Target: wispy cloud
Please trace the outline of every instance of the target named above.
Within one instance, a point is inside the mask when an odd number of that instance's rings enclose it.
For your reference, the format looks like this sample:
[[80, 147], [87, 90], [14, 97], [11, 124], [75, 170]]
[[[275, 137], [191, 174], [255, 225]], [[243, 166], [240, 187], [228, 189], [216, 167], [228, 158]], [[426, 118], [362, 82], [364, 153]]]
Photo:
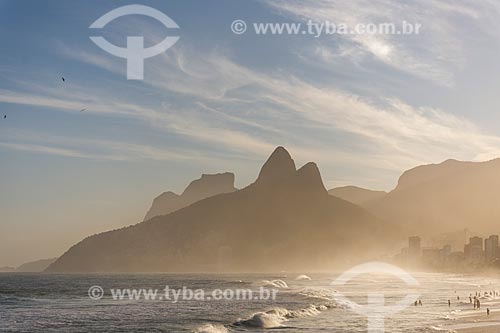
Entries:
[[[0, 147], [7, 148], [13, 150], [27, 151], [36, 153], [40, 153], [60, 156], [77, 158], [94, 159], [99, 159], [103, 157], [91, 154], [83, 153], [77, 150], [68, 149], [51, 146], [36, 144], [10, 143], [6, 142], [0, 142]], [[108, 156], [107, 159], [114, 159]]]
[[[239, 65], [225, 57], [215, 54], [202, 60], [192, 55], [175, 52], [176, 57], [170, 56], [163, 59], [168, 66], [175, 67], [184, 73], [188, 69], [180, 69], [188, 64], [190, 74], [180, 81], [177, 75], [160, 75], [163, 79], [154, 78], [151, 83], [155, 89], [189, 95], [192, 102], [183, 108], [176, 107], [174, 112], [148, 107], [128, 101], [119, 101], [110, 96], [100, 96], [98, 91], [79, 90], [78, 96], [67, 95], [68, 99], [0, 91], [0, 101], [45, 106], [66, 110], [79, 108], [83, 96], [92, 96], [89, 110], [111, 115], [133, 117], [155, 127], [159, 130], [175, 133], [199, 142], [209, 143], [239, 153], [245, 152], [261, 156], [271, 150], [275, 144], [286, 143], [307, 158], [325, 161], [322, 151], [335, 151], [336, 155], [329, 158], [330, 163], [353, 163], [359, 153], [374, 168], [400, 170], [429, 160], [436, 161], [450, 157], [470, 159], [497, 153], [498, 137], [486, 135], [472, 122], [437, 109], [422, 107], [416, 108], [396, 99], [386, 99], [376, 104], [356, 95], [330, 87], [318, 87], [295, 77], [261, 73]], [[360, 151], [347, 152], [343, 147], [332, 147], [330, 142], [324, 140], [329, 134], [333, 138], [342, 133], [352, 134], [355, 141], [364, 142]], [[211, 71], [210, 89], [204, 87], [208, 82], [199, 81]], [[284, 134], [294, 132], [293, 138]]]
[[[454, 84], [454, 75], [464, 66], [465, 60], [467, 32], [471, 25], [479, 32], [487, 34], [492, 32], [492, 12], [498, 13], [498, 5], [490, 1], [482, 2], [472, 1], [428, 0], [405, 2], [394, 0], [373, 1], [365, 0], [340, 1], [336, 0], [307, 0], [303, 1], [293, 0], [266, 0], [267, 4], [285, 16], [303, 20], [311, 19], [318, 22], [330, 21], [336, 24], [346, 24], [352, 28], [357, 24], [386, 23], [400, 24], [404, 21], [422, 24], [421, 33], [417, 35], [395, 35], [373, 34], [337, 35], [336, 44], [341, 43], [341, 53], [350, 56], [355, 52], [359, 60], [360, 53], [374, 58], [383, 63], [403, 72], [432, 81], [441, 85], [450, 86]], [[322, 50], [317, 53], [322, 58], [333, 50], [330, 43], [323, 43]]]
[[153, 145], [149, 145], [101, 139], [94, 139], [53, 135], [45, 133], [37, 133], [15, 130], [4, 131], [0, 136], [0, 146], [7, 149], [62, 156], [67, 157], [87, 159], [115, 161], [151, 160], [164, 161], [195, 161], [199, 162], [215, 160], [217, 156], [211, 157], [204, 153], [194, 149], [181, 149], [161, 147], [157, 147]]
[[[500, 154], [500, 137], [486, 133], [470, 120], [454, 115], [450, 111], [424, 106], [413, 106], [394, 96], [382, 96], [376, 100], [350, 92], [342, 88], [296, 77], [288, 72], [264, 72], [239, 64], [216, 51], [205, 53], [203, 57], [186, 47], [177, 47], [148, 62], [147, 78], [143, 83], [158, 101], [157, 106], [129, 97], [116, 98], [112, 87], [99, 87], [77, 86], [61, 94], [60, 88], [29, 84], [21, 91], [0, 90], [0, 102], [38, 106], [73, 112], [84, 107], [96, 115], [132, 118], [140, 122], [141, 126], [163, 133], [173, 134], [185, 142], [203, 146], [206, 151], [223, 151], [229, 156], [265, 156], [277, 145], [286, 145], [302, 160], [315, 160], [326, 168], [336, 168], [387, 171], [394, 177], [403, 170], [421, 163], [436, 162], [452, 157], [462, 159], [482, 159]], [[416, 52], [414, 44], [408, 45], [388, 37], [368, 36], [369, 40], [349, 40], [334, 51], [320, 43], [313, 52], [326, 63], [334, 57], [350, 57], [359, 61], [369, 53], [394, 68], [446, 84], [463, 61], [460, 42], [444, 13], [475, 19], [484, 15], [482, 11], [465, 3], [455, 7], [447, 2], [440, 2], [436, 7], [440, 13], [430, 13], [433, 18], [427, 25], [437, 36], [424, 36], [426, 42], [417, 47], [429, 48], [428, 53]], [[286, 15], [342, 22], [370, 22], [375, 18], [383, 21], [395, 18], [426, 22], [427, 9], [421, 4], [396, 5], [394, 1], [386, 0], [379, 6], [374, 6], [368, 1], [354, 1], [340, 6], [334, 1], [287, 1], [269, 0], [269, 4]], [[112, 158], [136, 157], [145, 158], [182, 158], [187, 152], [144, 145], [122, 145], [106, 142]], [[97, 51], [93, 53], [65, 46], [59, 49], [62, 55], [73, 60], [102, 68], [111, 73], [123, 76], [125, 71], [109, 61], [109, 55]], [[59, 146], [51, 141], [49, 147], [64, 149], [58, 153], [88, 158], [96, 157], [94, 152]], [[9, 142], [11, 149], [44, 150], [33, 146], [32, 142]], [[370, 43], [381, 43], [391, 50], [387, 58], [370, 48]], [[387, 184], [388, 180], [380, 178], [380, 184]], [[342, 177], [355, 178], [347, 173]], [[15, 146], [11, 144], [23, 144], [28, 146]], [[167, 98], [168, 103], [159, 103]], [[424, 0], [430, 5], [432, 0]]]

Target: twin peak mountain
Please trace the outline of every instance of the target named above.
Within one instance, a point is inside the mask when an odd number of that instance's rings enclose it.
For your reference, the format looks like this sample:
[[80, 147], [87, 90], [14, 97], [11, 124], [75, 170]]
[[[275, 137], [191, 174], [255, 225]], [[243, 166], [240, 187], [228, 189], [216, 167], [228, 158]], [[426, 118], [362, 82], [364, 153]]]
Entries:
[[293, 159], [283, 147], [278, 147], [265, 162], [255, 182], [240, 190], [234, 188], [234, 175], [229, 173], [203, 176], [189, 185], [180, 196], [169, 191], [156, 198], [144, 221], [132, 226], [95, 235], [88, 237], [72, 247], [48, 268], [48, 272], [156, 272], [269, 271], [323, 268], [326, 263], [345, 262], [347, 255], [359, 259], [374, 256], [380, 239], [389, 240], [394, 233], [395, 228], [381, 221], [360, 207], [328, 194], [323, 184], [319, 170], [315, 163], [308, 163], [297, 170]]
[[[154, 199], [151, 207], [145, 216], [144, 222], [156, 216], [164, 215], [188, 206], [200, 200], [220, 194], [229, 193], [239, 190], [234, 185], [235, 177], [233, 173], [226, 172], [217, 174], [203, 174], [201, 178], [193, 181], [188, 185], [181, 195], [175, 193], [170, 191], [163, 193]], [[254, 185], [262, 187], [271, 186], [281, 183], [289, 183], [289, 186], [298, 186], [303, 190], [307, 190], [320, 193], [326, 195], [326, 190], [323, 184], [318, 168], [315, 163], [308, 163], [298, 170], [296, 170], [295, 162], [286, 149], [278, 146], [265, 163], [261, 170], [258, 178]]]
[[465, 162], [450, 160], [437, 164], [419, 166], [403, 173], [395, 189], [389, 192], [367, 190], [351, 186], [326, 191], [317, 166], [310, 162], [297, 170], [289, 153], [279, 146], [264, 164], [256, 181], [245, 188], [237, 190], [234, 186], [234, 175], [230, 173], [203, 176], [189, 185], [181, 195], [169, 192], [163, 194], [155, 200], [144, 221], [132, 226], [91, 236], [76, 244], [46, 270], [50, 272], [150, 272], [253, 271], [310, 270], [335, 268], [377, 258], [380, 253], [392, 252], [402, 246], [401, 241], [409, 234], [426, 232], [428, 237], [437, 236], [458, 248], [463, 247], [463, 231], [454, 236], [456, 231], [471, 227], [485, 234], [497, 233], [500, 210], [498, 203], [500, 195], [500, 159], [482, 162]]

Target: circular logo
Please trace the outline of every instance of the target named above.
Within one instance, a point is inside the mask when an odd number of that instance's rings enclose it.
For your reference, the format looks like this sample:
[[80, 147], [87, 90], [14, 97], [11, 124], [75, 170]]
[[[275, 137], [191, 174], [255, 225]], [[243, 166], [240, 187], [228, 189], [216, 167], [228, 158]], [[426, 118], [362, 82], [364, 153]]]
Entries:
[[247, 28], [246, 22], [242, 20], [236, 20], [232, 22], [231, 27], [232, 32], [236, 34], [242, 34], [246, 32]]
[[104, 291], [102, 287], [96, 285], [89, 288], [88, 293], [89, 298], [93, 300], [100, 300], [104, 295]]
[[[179, 40], [180, 36], [168, 36], [156, 45], [149, 47], [144, 47], [144, 36], [127, 36], [127, 47], [125, 48], [114, 45], [101, 36], [91, 36], [90, 39], [98, 46], [105, 51], [115, 56], [127, 59], [127, 79], [132, 80], [144, 80], [144, 60], [164, 52]], [[91, 24], [89, 28], [96, 29], [102, 28], [112, 21], [123, 16], [134, 14], [148, 16], [157, 20], [162, 23], [165, 27], [178, 29], [180, 27], [172, 19], [162, 12], [151, 7], [136, 4], [123, 6], [112, 10], [101, 17]]]

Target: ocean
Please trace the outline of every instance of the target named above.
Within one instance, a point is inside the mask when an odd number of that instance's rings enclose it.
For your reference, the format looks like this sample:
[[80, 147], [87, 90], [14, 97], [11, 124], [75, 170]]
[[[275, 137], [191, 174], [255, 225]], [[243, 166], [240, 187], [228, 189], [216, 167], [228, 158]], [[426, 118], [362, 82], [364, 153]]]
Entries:
[[[422, 305], [410, 305], [384, 319], [385, 332], [451, 332], [459, 328], [474, 327], [474, 322], [466, 319], [471, 316], [486, 316], [487, 306], [494, 314], [500, 307], [500, 298], [494, 293], [500, 290], [500, 279], [460, 274], [412, 273], [419, 285], [410, 287], [396, 277], [374, 274], [360, 276], [343, 285], [331, 285], [340, 274], [328, 273], [302, 275], [298, 273], [210, 275], [152, 274], [112, 275], [102, 274], [68, 275], [5, 273], [0, 273], [0, 332], [211, 332], [279, 332], [286, 333], [309, 332], [368, 332], [366, 316], [353, 311], [353, 305], [344, 299], [349, 299], [363, 307], [368, 301], [367, 295], [375, 293], [384, 296], [384, 303], [380, 308], [394, 304], [402, 299], [411, 291], [419, 294]], [[112, 290], [159, 290], [156, 299], [132, 298], [127, 293], [121, 300]], [[237, 290], [251, 290], [254, 296], [250, 299], [234, 299]], [[481, 310], [474, 310], [468, 295], [475, 295], [480, 292]], [[104, 293], [102, 298], [96, 293], [89, 295], [89, 289], [93, 286], [99, 286]], [[275, 299], [269, 298], [263, 299], [262, 291], [275, 290]], [[208, 299], [215, 289], [221, 292], [218, 299]], [[172, 296], [169, 300], [164, 291], [167, 285]], [[189, 291], [197, 292], [196, 298]], [[483, 293], [493, 291], [491, 296]], [[219, 299], [225, 291], [224, 298]], [[176, 300], [174, 292], [179, 296]]]

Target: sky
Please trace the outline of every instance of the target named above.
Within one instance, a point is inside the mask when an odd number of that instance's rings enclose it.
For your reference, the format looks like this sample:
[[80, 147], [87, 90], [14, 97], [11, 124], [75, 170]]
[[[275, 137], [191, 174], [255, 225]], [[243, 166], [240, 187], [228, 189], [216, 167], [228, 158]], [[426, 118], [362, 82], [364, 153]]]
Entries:
[[[421, 164], [438, 163], [448, 159], [482, 161], [500, 157], [500, 115], [498, 111], [500, 91], [500, 3], [495, 0], [417, 0], [413, 1], [373, 0], [143, 1], [34, 1], [0, 0], [0, 199], [0, 265], [16, 266], [27, 261], [59, 256], [85, 236], [141, 222], [154, 197], [167, 189], [180, 193], [189, 182], [204, 173], [235, 172], [237, 187], [244, 187], [256, 179], [260, 166], [277, 145], [286, 146], [299, 166], [311, 160], [318, 164], [326, 187], [353, 185], [374, 189], [392, 190], [403, 171]], [[418, 35], [357, 34], [353, 35], [261, 35], [252, 30], [253, 23], [306, 23], [310, 20], [348, 25], [405, 21], [422, 25]], [[126, 80], [126, 60], [104, 52], [88, 38], [100, 34], [114, 44], [125, 47], [127, 36], [144, 36], [146, 46], [153, 46], [167, 36], [179, 36], [177, 43], [163, 53], [145, 60], [143, 80]], [[97, 31], [88, 27], [108, 11], [127, 4], [144, 4], [163, 12], [179, 25], [178, 29], [167, 28], [156, 20], [139, 14], [120, 17]], [[242, 34], [232, 33], [231, 23], [243, 19], [249, 28]]]

